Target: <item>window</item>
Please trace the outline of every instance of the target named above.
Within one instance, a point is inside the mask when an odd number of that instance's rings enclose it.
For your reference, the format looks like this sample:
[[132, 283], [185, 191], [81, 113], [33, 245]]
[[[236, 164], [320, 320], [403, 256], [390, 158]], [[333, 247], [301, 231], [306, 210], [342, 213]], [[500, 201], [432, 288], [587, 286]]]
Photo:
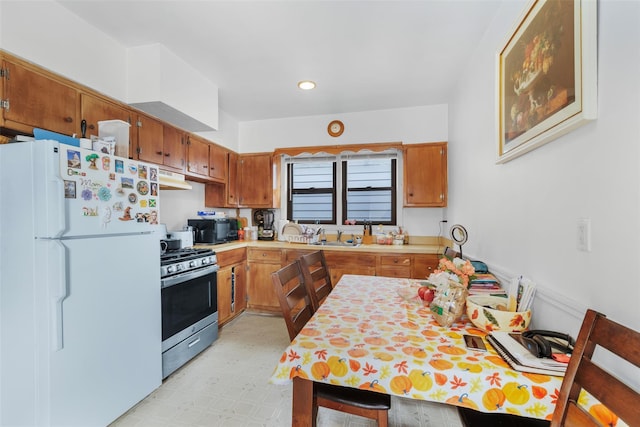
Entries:
[[346, 178], [343, 187], [343, 196], [342, 223], [348, 219], [355, 219], [361, 222], [366, 220], [379, 224], [396, 225], [396, 159], [384, 158], [373, 158], [371, 159], [356, 159], [343, 161], [343, 172], [342, 176]]
[[[396, 151], [391, 152], [317, 157], [313, 156], [287, 158], [287, 219], [301, 223], [342, 224], [348, 219], [355, 219], [359, 224], [368, 221], [378, 224], [397, 225], [396, 207], [397, 182]], [[341, 197], [337, 199], [338, 191]]]
[[336, 161], [325, 161], [309, 161], [289, 163], [287, 167], [288, 185], [287, 216], [288, 220], [296, 220], [302, 223], [309, 223], [336, 224]]

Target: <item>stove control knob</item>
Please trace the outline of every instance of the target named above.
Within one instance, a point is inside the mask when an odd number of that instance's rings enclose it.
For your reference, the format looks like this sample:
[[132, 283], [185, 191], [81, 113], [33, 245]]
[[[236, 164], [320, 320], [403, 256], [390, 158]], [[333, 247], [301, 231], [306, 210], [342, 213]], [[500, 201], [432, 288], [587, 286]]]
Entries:
[[175, 268], [171, 265], [166, 268], [167, 273], [173, 273], [174, 269]]
[[202, 265], [206, 265], [209, 264], [210, 261], [208, 257], [206, 257], [202, 259]]
[[189, 267], [191, 268], [195, 267], [195, 261], [190, 261], [189, 263]]
[[183, 268], [182, 269], [182, 264], [176, 264], [176, 272], [178, 272], [182, 270]]

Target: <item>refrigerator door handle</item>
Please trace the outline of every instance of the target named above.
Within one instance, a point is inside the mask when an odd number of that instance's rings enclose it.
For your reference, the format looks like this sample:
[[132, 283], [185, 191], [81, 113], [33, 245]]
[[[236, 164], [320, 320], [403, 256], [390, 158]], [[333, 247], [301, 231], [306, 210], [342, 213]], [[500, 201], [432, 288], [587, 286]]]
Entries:
[[52, 256], [49, 258], [50, 262], [49, 269], [52, 278], [56, 277], [51, 283], [52, 316], [51, 323], [52, 327], [51, 334], [51, 346], [54, 352], [64, 349], [64, 317], [63, 308], [64, 302], [69, 295], [69, 286], [67, 278], [67, 250], [63, 243], [59, 240], [52, 240]]

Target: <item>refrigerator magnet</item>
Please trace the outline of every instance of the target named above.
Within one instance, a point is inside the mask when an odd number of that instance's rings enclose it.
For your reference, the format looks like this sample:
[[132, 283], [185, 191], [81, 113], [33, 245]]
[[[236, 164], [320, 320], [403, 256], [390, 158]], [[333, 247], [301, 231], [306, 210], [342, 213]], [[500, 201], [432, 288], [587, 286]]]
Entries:
[[65, 198], [74, 199], [76, 198], [76, 182], [74, 181], [64, 180], [64, 192]]
[[133, 219], [131, 216], [131, 207], [126, 207], [122, 216], [118, 218], [120, 219], [118, 220], [124, 221], [128, 221]]

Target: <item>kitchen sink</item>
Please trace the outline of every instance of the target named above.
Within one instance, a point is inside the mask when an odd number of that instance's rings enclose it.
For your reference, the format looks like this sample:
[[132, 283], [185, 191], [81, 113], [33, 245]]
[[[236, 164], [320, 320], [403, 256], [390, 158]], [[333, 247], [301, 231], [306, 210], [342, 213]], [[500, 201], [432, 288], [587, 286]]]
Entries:
[[357, 244], [351, 243], [353, 242], [330, 241], [321, 241], [317, 242], [311, 243], [312, 245], [327, 246], [349, 247], [358, 247], [362, 244], [357, 243]]

